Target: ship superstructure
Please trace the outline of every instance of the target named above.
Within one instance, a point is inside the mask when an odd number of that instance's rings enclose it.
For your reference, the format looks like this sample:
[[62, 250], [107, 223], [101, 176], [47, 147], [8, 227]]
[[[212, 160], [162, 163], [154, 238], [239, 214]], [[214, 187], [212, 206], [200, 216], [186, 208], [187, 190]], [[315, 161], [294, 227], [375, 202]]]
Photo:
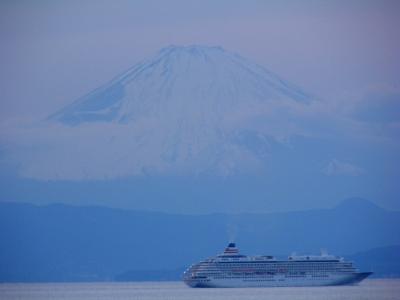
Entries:
[[186, 284], [192, 287], [258, 287], [281, 286], [316, 286], [335, 285], [356, 284], [369, 276], [373, 272], [360, 272], [354, 267], [352, 262], [346, 261], [341, 257], [326, 254], [316, 255], [290, 255], [287, 260], [279, 260], [272, 256], [267, 255], [257, 256], [248, 256], [240, 254], [238, 249], [234, 243], [229, 243], [222, 254], [204, 260], [189, 267], [183, 275], [183, 279]]

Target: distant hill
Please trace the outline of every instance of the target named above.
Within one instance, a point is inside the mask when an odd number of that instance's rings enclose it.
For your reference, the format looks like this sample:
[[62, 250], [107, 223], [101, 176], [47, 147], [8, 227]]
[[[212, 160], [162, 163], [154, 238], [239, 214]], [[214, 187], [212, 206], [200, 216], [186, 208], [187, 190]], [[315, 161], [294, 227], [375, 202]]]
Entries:
[[400, 245], [394, 245], [392, 246], [382, 247], [369, 250], [357, 253], [348, 257], [348, 259], [353, 260], [360, 269], [374, 272], [373, 277], [400, 277]]
[[379, 271], [390, 275], [399, 273], [387, 268], [397, 259], [395, 254], [387, 256], [385, 248], [363, 252], [370, 249], [392, 245], [400, 245], [400, 212], [388, 211], [378, 207], [372, 203], [361, 199], [350, 199], [331, 209], [280, 213], [258, 214], [240, 214], [182, 215], [124, 210], [101, 207], [82, 207], [63, 205], [36, 206], [28, 204], [0, 203], [0, 281], [20, 281], [24, 282], [39, 281], [88, 281], [140, 279], [171, 279], [186, 266], [205, 257], [211, 256], [223, 250], [228, 240], [234, 239], [244, 254], [288, 254], [294, 251], [301, 253], [318, 253], [320, 248], [325, 248], [335, 254], [359, 253], [353, 259], [360, 263], [360, 268], [369, 270], [375, 266]]

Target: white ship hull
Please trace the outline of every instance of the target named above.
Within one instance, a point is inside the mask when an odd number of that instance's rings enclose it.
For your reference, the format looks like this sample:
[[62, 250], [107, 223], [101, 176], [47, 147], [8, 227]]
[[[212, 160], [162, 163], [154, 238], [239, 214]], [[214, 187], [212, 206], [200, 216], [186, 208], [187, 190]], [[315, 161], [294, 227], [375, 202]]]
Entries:
[[299, 278], [287, 278], [286, 276], [280, 275], [267, 277], [249, 278], [240, 278], [218, 279], [210, 277], [204, 278], [188, 278], [184, 280], [187, 285], [191, 287], [206, 288], [233, 288], [240, 287], [238, 288], [249, 287], [292, 287], [315, 286], [347, 285], [352, 284], [357, 284], [371, 274], [371, 272], [366, 272], [364, 273], [358, 273], [342, 275], [331, 275], [321, 278], [311, 276], [307, 276]]

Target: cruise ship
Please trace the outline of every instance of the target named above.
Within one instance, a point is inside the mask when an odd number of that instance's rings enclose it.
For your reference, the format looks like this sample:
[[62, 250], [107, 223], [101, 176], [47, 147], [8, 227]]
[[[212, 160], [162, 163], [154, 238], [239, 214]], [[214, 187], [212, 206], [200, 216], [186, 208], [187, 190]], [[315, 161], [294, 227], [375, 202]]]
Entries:
[[341, 257], [326, 254], [316, 255], [307, 255], [301, 256], [295, 255], [289, 256], [287, 260], [279, 260], [272, 256], [265, 255], [261, 256], [248, 256], [240, 254], [238, 249], [234, 243], [229, 243], [222, 254], [204, 260], [189, 267], [183, 274], [183, 279], [186, 284], [191, 287], [264, 287], [287, 286], [320, 286], [356, 284], [372, 274], [372, 272], [360, 272], [354, 267], [352, 262], [346, 261]]

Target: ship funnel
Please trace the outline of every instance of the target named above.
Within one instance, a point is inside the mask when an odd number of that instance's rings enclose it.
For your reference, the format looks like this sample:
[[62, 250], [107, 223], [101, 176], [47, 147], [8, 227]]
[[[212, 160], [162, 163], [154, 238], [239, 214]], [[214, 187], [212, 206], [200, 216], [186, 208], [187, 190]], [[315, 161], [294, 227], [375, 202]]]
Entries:
[[235, 243], [234, 242], [230, 242], [226, 248], [225, 249], [223, 255], [237, 255], [239, 253], [239, 249], [237, 248]]

